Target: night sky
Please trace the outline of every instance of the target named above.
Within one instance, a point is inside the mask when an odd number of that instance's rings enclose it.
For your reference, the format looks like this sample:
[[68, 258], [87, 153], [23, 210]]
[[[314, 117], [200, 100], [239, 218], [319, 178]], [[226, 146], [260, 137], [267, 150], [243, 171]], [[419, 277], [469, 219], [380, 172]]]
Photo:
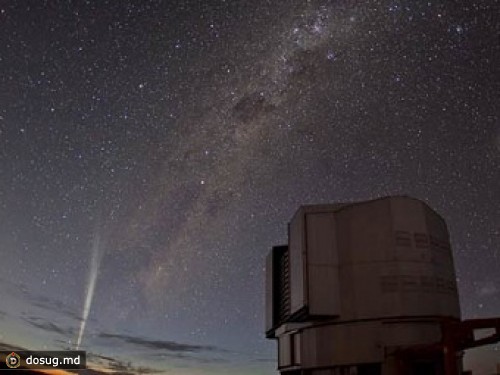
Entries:
[[[90, 308], [81, 343], [95, 366], [137, 373], [157, 370], [175, 374], [273, 374], [276, 366], [275, 343], [264, 339], [264, 258], [272, 246], [286, 242], [287, 223], [299, 205], [370, 199], [397, 193], [425, 200], [445, 218], [450, 230], [464, 318], [500, 316], [500, 26], [498, 1], [328, 1], [324, 0], [180, 1], [10, 1], [0, 1], [0, 341], [3, 347], [70, 349], [76, 346], [86, 299]], [[473, 351], [466, 360], [477, 369], [488, 372], [500, 355], [499, 345]]]

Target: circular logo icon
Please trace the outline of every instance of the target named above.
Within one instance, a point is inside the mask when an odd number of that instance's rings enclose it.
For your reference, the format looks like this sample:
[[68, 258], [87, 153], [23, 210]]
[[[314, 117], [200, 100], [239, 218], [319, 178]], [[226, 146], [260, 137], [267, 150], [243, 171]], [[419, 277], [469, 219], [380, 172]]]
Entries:
[[21, 362], [20, 356], [14, 352], [13, 352], [6, 356], [6, 366], [12, 369], [18, 368], [20, 366]]

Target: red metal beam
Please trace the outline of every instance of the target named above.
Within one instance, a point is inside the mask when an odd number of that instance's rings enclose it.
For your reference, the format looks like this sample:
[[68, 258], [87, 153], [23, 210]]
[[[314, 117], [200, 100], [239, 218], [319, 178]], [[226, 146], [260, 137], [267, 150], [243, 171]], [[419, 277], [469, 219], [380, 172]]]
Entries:
[[[490, 319], [474, 319], [459, 321], [452, 319], [445, 319], [442, 323], [442, 338], [441, 342], [425, 345], [419, 345], [398, 351], [396, 355], [399, 366], [398, 370], [400, 374], [404, 374], [404, 364], [409, 360], [435, 356], [436, 354], [438, 359], [441, 353], [443, 362], [444, 372], [445, 375], [458, 375], [457, 354], [462, 351], [468, 349], [500, 342], [500, 318], [492, 318]], [[494, 329], [494, 333], [486, 337], [479, 339], [474, 339], [474, 330], [479, 329]]]
[[[459, 350], [464, 350], [481, 346], [492, 344], [500, 341], [500, 318], [493, 318], [489, 319], [472, 319], [459, 322], [448, 321], [443, 324], [443, 344], [452, 344]], [[494, 333], [486, 337], [479, 339], [474, 339], [474, 331], [478, 329], [494, 329]]]

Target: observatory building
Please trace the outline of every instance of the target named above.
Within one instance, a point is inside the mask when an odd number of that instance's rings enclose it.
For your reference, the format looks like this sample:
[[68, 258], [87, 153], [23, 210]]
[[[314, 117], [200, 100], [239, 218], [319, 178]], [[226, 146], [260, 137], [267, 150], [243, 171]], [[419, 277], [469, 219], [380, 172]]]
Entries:
[[[278, 344], [278, 370], [285, 375], [421, 375], [451, 375], [462, 374], [462, 355], [464, 349], [498, 341], [500, 337], [500, 319], [461, 321], [460, 307], [451, 247], [446, 222], [425, 203], [409, 197], [388, 197], [356, 203], [304, 206], [298, 209], [288, 226], [288, 245], [274, 247], [267, 258], [266, 273], [266, 337], [276, 339]], [[493, 334], [480, 340], [474, 340], [473, 330], [480, 328], [493, 328]]]

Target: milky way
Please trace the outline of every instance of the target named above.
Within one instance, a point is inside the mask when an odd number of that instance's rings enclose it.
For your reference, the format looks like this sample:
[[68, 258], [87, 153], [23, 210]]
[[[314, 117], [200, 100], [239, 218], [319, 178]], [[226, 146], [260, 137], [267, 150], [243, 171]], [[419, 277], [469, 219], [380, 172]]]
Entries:
[[[269, 248], [286, 240], [287, 223], [300, 204], [359, 200], [401, 193], [425, 200], [446, 219], [450, 229], [464, 317], [500, 316], [500, 213], [496, 204], [500, 192], [499, 53], [500, 24], [496, 21], [497, 1], [471, 1], [458, 6], [445, 1], [217, 1], [127, 1], [115, 2], [14, 1], [0, 5], [0, 254], [10, 262], [0, 262], [0, 295], [9, 305], [0, 304], [0, 342], [24, 347], [73, 348], [81, 326], [86, 326], [81, 348], [90, 351], [95, 366], [140, 372], [139, 366], [183, 373], [275, 373], [275, 346], [263, 338], [263, 265]], [[106, 243], [87, 320], [82, 324], [89, 274], [98, 268], [89, 261], [97, 232]], [[481, 371], [490, 371], [498, 345], [473, 353], [467, 361]]]

